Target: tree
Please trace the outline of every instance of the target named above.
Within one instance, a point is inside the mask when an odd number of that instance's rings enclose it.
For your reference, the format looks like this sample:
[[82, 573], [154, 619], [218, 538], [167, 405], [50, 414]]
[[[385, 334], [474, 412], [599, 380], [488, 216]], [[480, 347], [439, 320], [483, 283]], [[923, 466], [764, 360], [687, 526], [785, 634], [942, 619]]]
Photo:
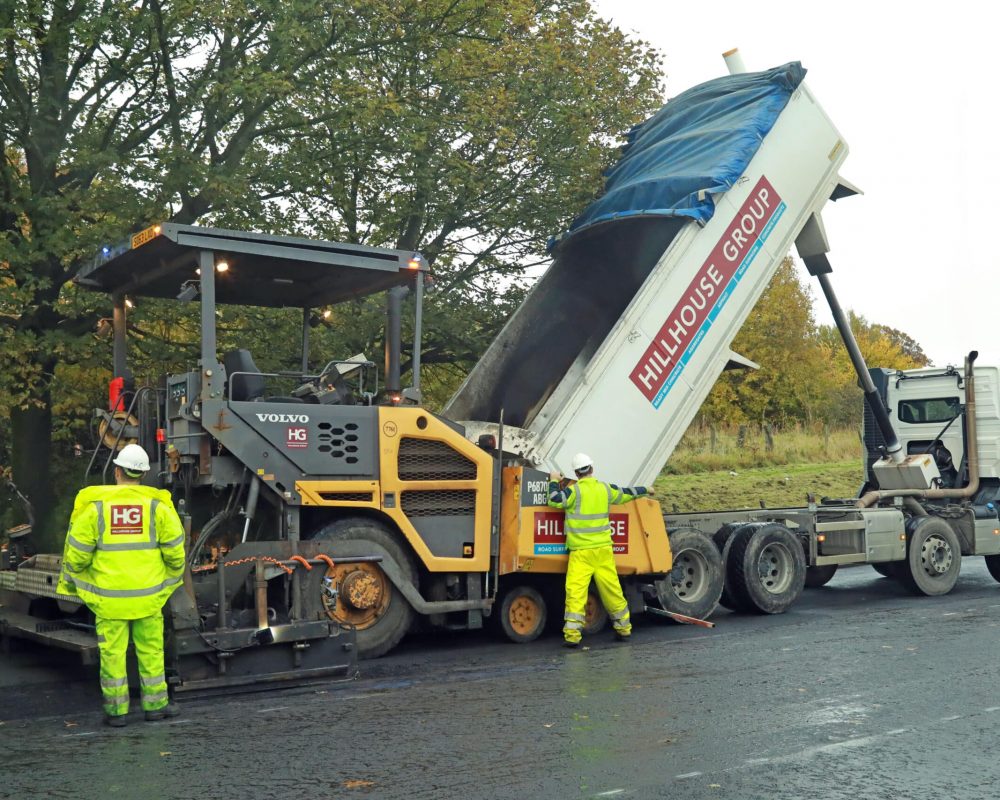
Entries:
[[[53, 531], [53, 398], [71, 383], [74, 365], [85, 376], [107, 356], [108, 344], [92, 339], [93, 324], [108, 313], [107, 299], [79, 292], [68, 282], [81, 258], [153, 221], [208, 222], [286, 233], [297, 232], [423, 250], [442, 278], [427, 318], [445, 320], [458, 307], [470, 323], [464, 332], [436, 324], [427, 331], [433, 357], [446, 364], [472, 356], [500, 322], [498, 313], [475, 314], [506, 291], [524, 268], [542, 259], [544, 237], [559, 230], [600, 187], [600, 171], [610, 162], [617, 137], [659, 102], [659, 66], [656, 55], [596, 18], [585, 0], [530, 1], [450, 0], [141, 0], [9, 0], [0, 5], [0, 153], [0, 355], [14, 478], [37, 507], [41, 528]], [[150, 362], [166, 356], [161, 339], [184, 340], [183, 311], [146, 302], [133, 317], [138, 355]], [[343, 337], [372, 340], [369, 329]], [[236, 331], [242, 320], [231, 316], [225, 321]]]

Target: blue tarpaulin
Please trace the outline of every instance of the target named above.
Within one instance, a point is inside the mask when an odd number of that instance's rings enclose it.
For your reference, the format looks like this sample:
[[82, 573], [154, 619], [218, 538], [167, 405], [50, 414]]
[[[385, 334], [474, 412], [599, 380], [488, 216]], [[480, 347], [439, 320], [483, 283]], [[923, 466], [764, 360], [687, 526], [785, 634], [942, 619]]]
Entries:
[[715, 209], [712, 194], [728, 190], [743, 173], [796, 88], [803, 80], [807, 71], [797, 61], [767, 71], [727, 76], [698, 85], [669, 101], [656, 114], [630, 131], [620, 160], [608, 170], [605, 193], [576, 218], [562, 240], [598, 223], [635, 216], [659, 216], [688, 217], [703, 223], [711, 219]]

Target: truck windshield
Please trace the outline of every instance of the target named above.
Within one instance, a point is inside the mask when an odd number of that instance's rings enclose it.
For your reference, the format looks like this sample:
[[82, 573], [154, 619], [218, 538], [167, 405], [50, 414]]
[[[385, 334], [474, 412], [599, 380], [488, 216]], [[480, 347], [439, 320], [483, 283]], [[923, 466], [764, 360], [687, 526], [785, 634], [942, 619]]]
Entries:
[[948, 422], [961, 412], [961, 400], [957, 397], [904, 400], [899, 402], [898, 413], [899, 422], [914, 424]]

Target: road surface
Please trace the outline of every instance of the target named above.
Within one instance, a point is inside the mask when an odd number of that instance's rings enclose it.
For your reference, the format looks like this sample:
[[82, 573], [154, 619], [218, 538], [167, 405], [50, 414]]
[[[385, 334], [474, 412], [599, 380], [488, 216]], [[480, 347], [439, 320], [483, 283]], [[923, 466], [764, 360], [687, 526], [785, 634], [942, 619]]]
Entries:
[[957, 589], [943, 598], [914, 598], [866, 566], [840, 572], [826, 588], [808, 591], [788, 613], [773, 618], [716, 613], [714, 631], [638, 618], [632, 643], [616, 645], [607, 631], [576, 652], [561, 649], [558, 634], [521, 647], [494, 641], [482, 633], [411, 639], [388, 658], [363, 663], [359, 681], [182, 702], [183, 716], [167, 722], [144, 723], [135, 711], [125, 730], [102, 727], [96, 677], [29, 648], [0, 659], [0, 798], [198, 798], [366, 798], [446, 800], [450, 798], [684, 798], [854, 800], [869, 798], [992, 800], [1000, 795], [1000, 690], [1000, 590], [979, 559], [966, 559]]

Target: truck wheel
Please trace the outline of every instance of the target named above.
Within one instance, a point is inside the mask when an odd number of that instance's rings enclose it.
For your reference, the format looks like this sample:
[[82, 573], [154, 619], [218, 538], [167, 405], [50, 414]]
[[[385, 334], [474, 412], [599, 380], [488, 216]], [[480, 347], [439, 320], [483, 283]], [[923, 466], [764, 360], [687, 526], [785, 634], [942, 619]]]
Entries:
[[958, 539], [952, 528], [945, 520], [935, 517], [918, 517], [908, 525], [910, 535], [907, 544], [906, 568], [900, 570], [900, 581], [914, 594], [929, 596], [943, 595], [951, 591], [957, 581], [961, 567], [961, 551]]
[[882, 563], [876, 563], [871, 565], [875, 571], [883, 577], [892, 578], [896, 577], [891, 562], [886, 562]]
[[833, 564], [832, 565], [814, 566], [807, 567], [804, 587], [811, 588], [818, 588], [824, 586], [833, 578], [837, 571], [839, 565]]
[[590, 636], [599, 633], [604, 630], [607, 625], [609, 618], [608, 614], [598, 594], [590, 590], [585, 609], [585, 617], [584, 626], [582, 630], [584, 636]]
[[742, 608], [762, 614], [783, 613], [800, 595], [805, 583], [806, 565], [802, 546], [794, 534], [784, 526], [776, 523], [748, 525], [735, 534], [730, 555], [729, 576], [733, 583], [733, 594]]
[[1000, 555], [989, 555], [984, 557], [987, 568], [990, 574], [996, 581], [1000, 582]]
[[718, 550], [708, 536], [693, 528], [680, 528], [668, 534], [673, 560], [673, 568], [665, 578], [654, 582], [658, 601], [664, 610], [701, 619], [707, 618], [717, 607], [724, 583], [722, 559]]
[[720, 553], [723, 567], [724, 584], [719, 603], [726, 608], [732, 610], [737, 610], [737, 600], [733, 596], [730, 586], [727, 566], [735, 532], [745, 523], [725, 523], [713, 536], [713, 541]]
[[499, 608], [497, 623], [503, 634], [511, 641], [517, 643], [526, 643], [534, 640], [544, 631], [547, 615], [547, 607], [544, 599], [540, 592], [530, 586], [518, 585], [505, 592]]
[[358, 654], [360, 658], [376, 658], [385, 654], [395, 647], [412, 626], [415, 615], [410, 605], [377, 563], [336, 564], [338, 558], [379, 555], [392, 559], [406, 577], [416, 586], [417, 573], [412, 557], [385, 525], [375, 520], [356, 517], [338, 520], [321, 528], [312, 538], [330, 542], [325, 552], [335, 561], [335, 566], [326, 573], [336, 594], [335, 598], [324, 592], [321, 596], [322, 607], [328, 616], [344, 626], [355, 628]]

